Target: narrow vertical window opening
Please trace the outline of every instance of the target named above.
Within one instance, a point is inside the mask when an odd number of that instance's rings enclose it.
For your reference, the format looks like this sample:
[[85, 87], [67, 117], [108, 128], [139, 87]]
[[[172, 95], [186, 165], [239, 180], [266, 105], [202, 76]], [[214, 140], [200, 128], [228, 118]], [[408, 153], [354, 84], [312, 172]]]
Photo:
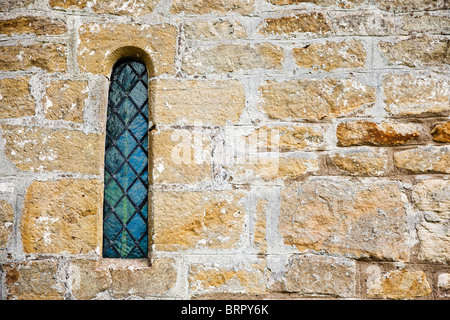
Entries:
[[109, 91], [107, 115], [105, 153], [104, 176], [103, 236], [103, 258], [109, 258], [135, 259], [148, 257], [148, 122], [149, 117], [148, 98], [148, 76], [145, 64], [132, 60], [122, 60], [115, 64], [112, 71]]

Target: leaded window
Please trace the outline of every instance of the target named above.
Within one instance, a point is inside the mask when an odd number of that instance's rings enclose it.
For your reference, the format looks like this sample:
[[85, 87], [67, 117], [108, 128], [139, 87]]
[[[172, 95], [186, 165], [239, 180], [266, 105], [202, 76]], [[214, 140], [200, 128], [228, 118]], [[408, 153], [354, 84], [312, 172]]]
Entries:
[[148, 79], [146, 67], [143, 63], [131, 60], [124, 60], [119, 62], [113, 67], [109, 92], [106, 129], [104, 177], [103, 258], [145, 258], [148, 254], [148, 116]]

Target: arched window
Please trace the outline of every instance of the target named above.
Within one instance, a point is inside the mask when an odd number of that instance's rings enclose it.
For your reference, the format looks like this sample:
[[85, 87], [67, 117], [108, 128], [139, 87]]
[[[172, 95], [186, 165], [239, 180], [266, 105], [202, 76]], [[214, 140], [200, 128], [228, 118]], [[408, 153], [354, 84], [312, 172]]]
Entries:
[[148, 254], [148, 125], [149, 121], [148, 94], [148, 79], [146, 65], [140, 62], [128, 59], [120, 61], [114, 65], [112, 72], [109, 93], [107, 114], [104, 175], [103, 240], [103, 258], [146, 258]]

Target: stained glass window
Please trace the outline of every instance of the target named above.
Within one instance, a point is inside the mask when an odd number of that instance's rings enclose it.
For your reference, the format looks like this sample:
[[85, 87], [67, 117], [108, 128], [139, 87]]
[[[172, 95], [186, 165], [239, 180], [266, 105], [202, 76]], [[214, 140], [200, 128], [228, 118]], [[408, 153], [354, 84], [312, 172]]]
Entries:
[[117, 63], [113, 68], [109, 92], [106, 131], [104, 183], [103, 254], [104, 258], [146, 258], [148, 251], [148, 86], [147, 71], [144, 64], [133, 60], [125, 60]]

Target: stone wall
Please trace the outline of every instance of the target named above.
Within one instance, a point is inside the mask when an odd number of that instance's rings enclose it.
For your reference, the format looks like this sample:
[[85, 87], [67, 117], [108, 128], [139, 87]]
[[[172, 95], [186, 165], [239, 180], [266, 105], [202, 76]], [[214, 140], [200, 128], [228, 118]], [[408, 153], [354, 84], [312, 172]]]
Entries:
[[[0, 0], [0, 292], [2, 299], [214, 299], [264, 298], [279, 299], [448, 299], [450, 294], [450, 163], [449, 142], [450, 8], [447, 0]], [[138, 57], [146, 62], [150, 75], [152, 165], [151, 186], [151, 254], [148, 260], [113, 260], [101, 258], [102, 232], [103, 166], [107, 95], [112, 64], [124, 56]]]

